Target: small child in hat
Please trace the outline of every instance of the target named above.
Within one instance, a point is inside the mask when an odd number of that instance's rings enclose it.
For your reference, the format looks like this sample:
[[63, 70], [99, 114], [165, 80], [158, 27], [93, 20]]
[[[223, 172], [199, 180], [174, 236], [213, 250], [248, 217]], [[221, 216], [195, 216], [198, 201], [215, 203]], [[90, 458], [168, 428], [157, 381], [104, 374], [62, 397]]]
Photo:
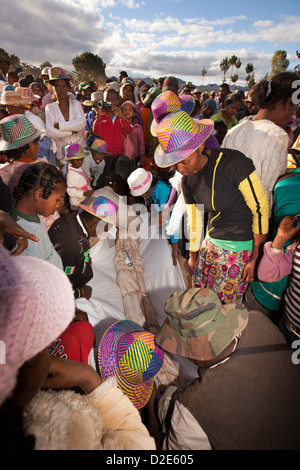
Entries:
[[93, 192], [91, 185], [90, 177], [88, 176], [82, 168], [83, 160], [86, 156], [80, 144], [70, 144], [65, 147], [65, 155], [64, 160], [68, 162], [68, 170], [66, 179], [67, 181], [67, 192], [69, 196], [71, 209], [74, 213], [78, 211], [78, 207], [81, 202], [87, 197], [91, 196]]
[[105, 157], [109, 157], [112, 155], [107, 150], [107, 144], [104, 140], [100, 139], [95, 139], [90, 146], [84, 148], [89, 152], [84, 159], [82, 164], [82, 168], [88, 176], [90, 174], [91, 182], [93, 187], [97, 187], [97, 182], [99, 177], [103, 172], [105, 165]]

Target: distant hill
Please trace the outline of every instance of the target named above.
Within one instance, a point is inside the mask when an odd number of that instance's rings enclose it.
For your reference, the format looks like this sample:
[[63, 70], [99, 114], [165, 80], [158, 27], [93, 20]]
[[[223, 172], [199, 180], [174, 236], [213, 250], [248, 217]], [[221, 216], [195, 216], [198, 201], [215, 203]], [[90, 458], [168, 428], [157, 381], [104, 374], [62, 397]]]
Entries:
[[[216, 92], [218, 92], [220, 85], [216, 84], [216, 83], [209, 85], [198, 85], [194, 83], [193, 84], [193, 85], [201, 90], [201, 92], [209, 91], [210, 93], [213, 89]], [[230, 87], [232, 91], [237, 90], [241, 90], [245, 91], [246, 89], [246, 87], [239, 86], [235, 86], [235, 88], [234, 89], [232, 85]], [[181, 79], [177, 77], [176, 77], [178, 81], [180, 89], [182, 89], [182, 84], [183, 86], [186, 82]], [[151, 84], [153, 82], [152, 81], [151, 77], [146, 77], [141, 80], [144, 80], [147, 84]]]

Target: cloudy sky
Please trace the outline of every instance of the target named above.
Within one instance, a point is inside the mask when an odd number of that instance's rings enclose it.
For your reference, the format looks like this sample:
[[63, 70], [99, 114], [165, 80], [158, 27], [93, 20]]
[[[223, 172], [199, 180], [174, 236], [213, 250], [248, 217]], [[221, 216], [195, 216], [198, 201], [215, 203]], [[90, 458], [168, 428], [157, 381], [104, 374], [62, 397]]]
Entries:
[[[1, 0], [1, 47], [11, 54], [17, 55], [23, 62], [38, 66], [45, 60], [72, 71], [72, 58], [86, 51], [99, 55], [106, 64], [106, 76], [118, 75], [120, 70], [126, 70], [130, 76], [142, 78], [147, 76], [158, 77], [168, 75], [175, 75], [185, 80], [190, 80], [197, 85], [222, 82], [223, 76], [219, 65], [221, 60], [234, 54], [240, 58], [242, 65], [239, 71], [239, 85], [244, 85], [245, 65], [250, 62], [254, 65], [257, 79], [261, 79], [270, 70], [272, 54], [279, 49], [287, 50], [291, 70], [297, 65], [296, 50], [300, 50], [300, 23], [299, 0], [253, 0], [238, 2], [189, 0]], [[207, 71], [204, 81], [201, 73], [204, 67]]]

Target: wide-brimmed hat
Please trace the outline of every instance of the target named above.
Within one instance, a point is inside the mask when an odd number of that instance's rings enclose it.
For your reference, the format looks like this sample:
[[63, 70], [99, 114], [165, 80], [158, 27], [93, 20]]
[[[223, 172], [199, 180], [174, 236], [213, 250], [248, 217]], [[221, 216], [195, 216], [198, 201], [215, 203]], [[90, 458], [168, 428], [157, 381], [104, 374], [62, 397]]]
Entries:
[[90, 147], [85, 147], [86, 150], [90, 150], [100, 152], [106, 155], [111, 155], [111, 153], [107, 152], [107, 142], [101, 139], [95, 139], [91, 145]]
[[248, 322], [248, 312], [246, 307], [240, 303], [235, 303], [222, 305], [217, 295], [212, 289], [202, 288], [194, 288], [176, 292], [166, 301], [165, 310], [167, 317], [161, 328], [157, 334], [155, 340], [158, 345], [168, 352], [200, 361], [209, 361], [219, 356], [246, 327]]
[[41, 76], [46, 75], [44, 76], [49, 76], [49, 71], [51, 67], [44, 67], [41, 72]]
[[77, 143], [72, 143], [74, 144], [67, 145], [65, 148], [65, 157], [61, 160], [66, 161], [77, 159], [85, 158], [88, 154], [84, 152], [82, 147], [81, 145]]
[[40, 100], [40, 96], [33, 93], [32, 88], [28, 87], [18, 87], [14, 90], [19, 93], [23, 99], [29, 100], [31, 102], [38, 101]]
[[104, 100], [103, 99], [103, 90], [95, 92], [94, 91], [91, 95], [91, 98], [92, 99], [83, 101], [83, 104], [86, 106], [92, 106], [98, 101]]
[[34, 127], [27, 117], [23, 115], [11, 115], [4, 118], [0, 121], [0, 132], [1, 136], [0, 143], [0, 151], [3, 151], [22, 147], [36, 139], [40, 136], [42, 132]]
[[154, 156], [156, 164], [162, 168], [174, 165], [183, 160], [201, 146], [211, 134], [214, 128], [214, 122], [209, 119], [204, 119], [197, 122], [192, 119], [185, 111], [178, 111], [168, 115], [161, 121], [156, 130], [157, 135], [160, 145], [156, 148]]
[[16, 90], [9, 90], [7, 91], [3, 91], [1, 95], [0, 105], [8, 106], [17, 105], [29, 105], [31, 101], [27, 98], [23, 98]]
[[154, 102], [157, 97], [162, 93], [162, 90], [157, 87], [152, 87], [148, 89], [144, 98], [142, 98], [142, 101], [145, 106], [147, 106]]
[[115, 81], [113, 82], [111, 82], [107, 83], [105, 90], [105, 91], [110, 89], [114, 89], [115, 91], [119, 92], [119, 83]]
[[140, 196], [146, 192], [148, 191], [148, 190], [151, 186], [153, 178], [153, 176], [151, 172], [146, 170], [143, 168], [138, 168], [132, 172], [128, 178], [127, 181], [130, 191], [131, 194], [136, 197]]
[[153, 334], [146, 331], [138, 324], [129, 320], [122, 320], [113, 324], [105, 333], [102, 338], [98, 348], [98, 363], [101, 375], [104, 380], [113, 376], [116, 378], [118, 386], [129, 398], [136, 408], [139, 409], [146, 405], [152, 393], [154, 382], [154, 378], [163, 365], [164, 353], [155, 343]]
[[[79, 205], [82, 209], [112, 225], [119, 227], [123, 226], [123, 217], [124, 219], [124, 227], [126, 224], [127, 210], [127, 206], [122, 202], [122, 198], [114, 192], [111, 187], [106, 186], [106, 187], [98, 189], [93, 192], [93, 195], [87, 198], [81, 203]], [[121, 211], [126, 211], [126, 213], [122, 214]]]
[[198, 93], [202, 93], [201, 89], [200, 88], [196, 88], [194, 89], [193, 89], [191, 93], [194, 95], [194, 94]]
[[63, 68], [59, 67], [51, 67], [48, 72], [48, 77], [50, 77], [46, 80], [45, 81], [50, 83], [57, 80], [66, 80], [71, 81], [71, 77], [67, 75], [66, 71]]
[[179, 96], [175, 93], [170, 90], [163, 92], [152, 102], [151, 108], [153, 115], [153, 120], [151, 124], [150, 130], [152, 135], [156, 137], [156, 130], [159, 123], [169, 114], [176, 111], [182, 110], [186, 112], [187, 114], [191, 114], [194, 108], [195, 104], [194, 98], [190, 95], [183, 95]]

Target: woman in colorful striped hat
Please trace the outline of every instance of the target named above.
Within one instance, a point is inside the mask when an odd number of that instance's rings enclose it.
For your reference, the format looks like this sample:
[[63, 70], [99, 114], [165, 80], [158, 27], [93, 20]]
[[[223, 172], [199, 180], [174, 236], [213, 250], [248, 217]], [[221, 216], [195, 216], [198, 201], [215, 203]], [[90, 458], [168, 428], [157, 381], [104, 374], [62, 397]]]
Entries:
[[[260, 249], [265, 241], [268, 230], [268, 216], [269, 212], [267, 198], [252, 161], [239, 151], [228, 149], [218, 149], [205, 150], [205, 142], [213, 131], [214, 123], [210, 120], [194, 121], [185, 111], [178, 111], [168, 115], [161, 121], [156, 130], [157, 136], [160, 143], [155, 152], [155, 163], [161, 167], [174, 166], [178, 172], [182, 174], [182, 189], [187, 211], [187, 221], [189, 232], [189, 255], [188, 264], [194, 275], [193, 283], [195, 287], [208, 287], [216, 292], [222, 303], [241, 302], [248, 283], [254, 279], [255, 268]], [[203, 212], [209, 213], [205, 237], [200, 247], [203, 225]]]

